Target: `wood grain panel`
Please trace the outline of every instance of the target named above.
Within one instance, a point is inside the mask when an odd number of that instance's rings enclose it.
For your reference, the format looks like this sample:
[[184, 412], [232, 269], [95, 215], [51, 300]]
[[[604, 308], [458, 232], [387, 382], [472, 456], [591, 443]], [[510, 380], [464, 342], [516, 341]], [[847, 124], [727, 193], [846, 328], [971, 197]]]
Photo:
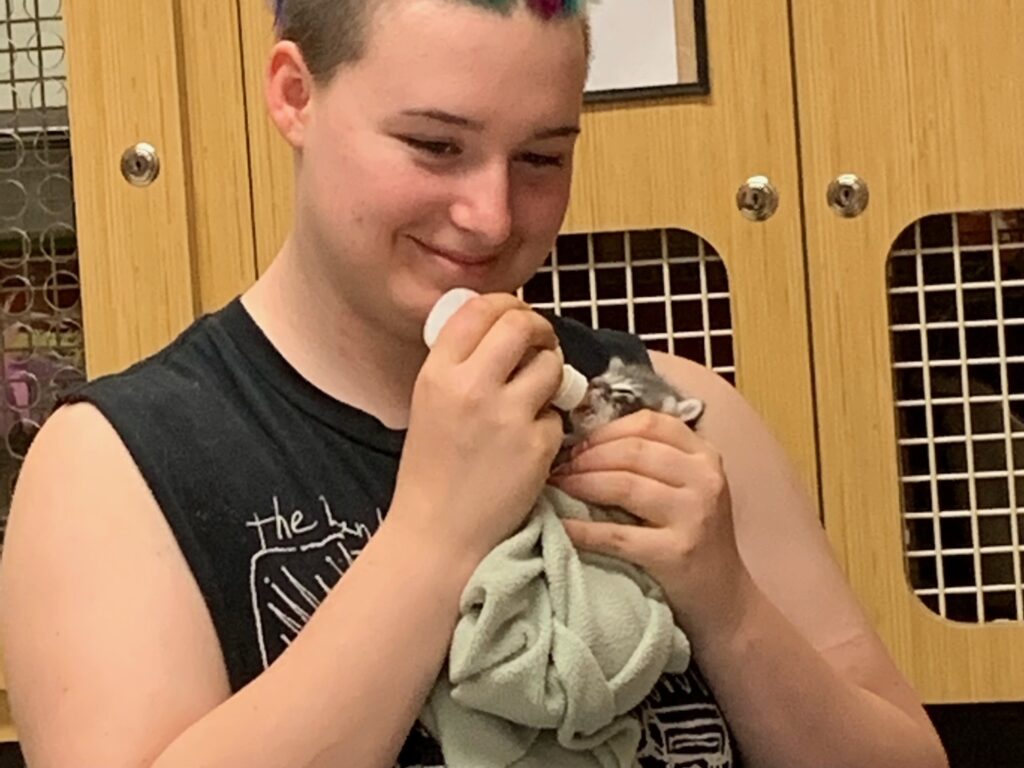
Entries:
[[[990, 0], [835, 0], [825, 6], [817, 0], [793, 0], [796, 62], [798, 77], [817, 386], [819, 401], [823, 497], [826, 525], [851, 579], [898, 662], [930, 703], [1024, 699], [1024, 625], [1016, 624], [974, 626], [949, 622], [932, 613], [912, 594], [905, 575], [886, 283], [886, 259], [895, 237], [910, 223], [930, 213], [1024, 207], [1024, 143], [1020, 139], [1024, 115], [1024, 5]], [[846, 171], [863, 176], [871, 190], [871, 203], [861, 218], [839, 219], [825, 204], [829, 180]]]
[[180, 4], [182, 65], [187, 131], [187, 159], [192, 221], [193, 254], [200, 312], [215, 311], [247, 288], [256, 278], [256, 267], [247, 133], [247, 121], [238, 8], [235, 3], [221, 0], [189, 0]]
[[[71, 0], [63, 5], [68, 32], [69, 104], [87, 365], [90, 378], [118, 370], [163, 347], [194, 319], [197, 298], [193, 284], [181, 80], [177, 47], [178, 21], [173, 0], [155, 0], [127, 5], [117, 0]], [[121, 153], [138, 142], [148, 142], [157, 148], [161, 159], [162, 173], [151, 186], [140, 188], [129, 185], [120, 174]]]

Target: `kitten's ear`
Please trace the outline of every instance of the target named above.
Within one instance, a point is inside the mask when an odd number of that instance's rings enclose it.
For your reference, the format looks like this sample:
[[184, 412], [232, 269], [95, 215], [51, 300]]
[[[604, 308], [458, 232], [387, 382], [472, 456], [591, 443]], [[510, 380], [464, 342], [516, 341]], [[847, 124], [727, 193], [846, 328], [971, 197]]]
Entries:
[[621, 372], [626, 366], [624, 362], [621, 358], [617, 356], [613, 356], [610, 361], [608, 371], [614, 373]]
[[704, 408], [704, 402], [695, 398], [688, 398], [680, 400], [674, 397], [668, 397], [665, 402], [663, 408], [665, 412], [674, 414], [688, 424], [696, 421], [703, 414]]

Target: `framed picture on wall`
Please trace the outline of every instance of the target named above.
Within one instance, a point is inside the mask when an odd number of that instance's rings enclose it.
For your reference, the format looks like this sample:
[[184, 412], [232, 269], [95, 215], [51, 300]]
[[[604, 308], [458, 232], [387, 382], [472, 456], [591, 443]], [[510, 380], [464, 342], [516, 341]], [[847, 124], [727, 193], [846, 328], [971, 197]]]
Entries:
[[708, 71], [705, 0], [594, 0], [589, 7], [593, 39], [593, 60], [586, 92], [587, 102], [597, 102], [708, 94], [710, 90]]

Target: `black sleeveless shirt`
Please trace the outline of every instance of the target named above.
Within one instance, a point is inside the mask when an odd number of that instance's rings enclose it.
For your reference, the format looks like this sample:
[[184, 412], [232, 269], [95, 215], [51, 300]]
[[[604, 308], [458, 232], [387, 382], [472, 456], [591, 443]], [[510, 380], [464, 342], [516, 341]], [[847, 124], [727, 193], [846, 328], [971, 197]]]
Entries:
[[[390, 506], [405, 432], [388, 429], [373, 416], [331, 398], [308, 382], [278, 354], [237, 298], [221, 311], [200, 318], [166, 349], [121, 373], [92, 381], [66, 400], [94, 404], [115, 428], [139, 468], [169, 524], [206, 601], [223, 652], [232, 689], [236, 692], [257, 676], [295, 639], [321, 600], [367, 544]], [[665, 676], [639, 711], [644, 727], [640, 763], [645, 768], [734, 768], [740, 764], [719, 708], [695, 664], [686, 674]], [[650, 364], [647, 353], [637, 338], [613, 331], [594, 331], [578, 323], [551, 316], [568, 362], [589, 377], [603, 372], [612, 355]], [[438, 766], [443, 762], [437, 744], [417, 726], [400, 754], [399, 767]]]

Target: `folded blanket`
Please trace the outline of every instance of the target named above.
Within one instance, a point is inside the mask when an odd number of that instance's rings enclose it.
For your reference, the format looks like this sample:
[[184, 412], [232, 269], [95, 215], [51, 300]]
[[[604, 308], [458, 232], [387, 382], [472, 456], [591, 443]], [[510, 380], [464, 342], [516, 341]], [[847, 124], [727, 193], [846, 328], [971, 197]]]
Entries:
[[626, 514], [595, 510], [555, 488], [545, 488], [524, 528], [496, 547], [478, 566], [461, 596], [461, 618], [456, 627], [447, 664], [420, 718], [441, 745], [449, 768], [629, 768], [635, 765], [641, 726], [631, 711], [647, 697], [662, 673], [686, 671], [690, 658], [690, 643], [678, 627], [657, 583], [639, 568], [615, 558], [577, 551], [563, 528], [561, 518], [626, 522]]

